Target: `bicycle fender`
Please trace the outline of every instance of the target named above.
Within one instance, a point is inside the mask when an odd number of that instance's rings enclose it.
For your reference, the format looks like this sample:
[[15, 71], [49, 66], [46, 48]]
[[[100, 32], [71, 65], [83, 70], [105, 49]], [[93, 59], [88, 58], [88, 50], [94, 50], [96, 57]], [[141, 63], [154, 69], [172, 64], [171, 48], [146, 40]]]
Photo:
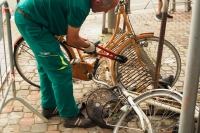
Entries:
[[14, 46], [16, 46], [21, 39], [24, 39], [22, 38], [24, 37], [20, 36], [16, 39], [15, 40], [15, 41], [13, 45]]
[[137, 35], [136, 36], [136, 40], [143, 38], [149, 38], [154, 36], [154, 33], [142, 33]]

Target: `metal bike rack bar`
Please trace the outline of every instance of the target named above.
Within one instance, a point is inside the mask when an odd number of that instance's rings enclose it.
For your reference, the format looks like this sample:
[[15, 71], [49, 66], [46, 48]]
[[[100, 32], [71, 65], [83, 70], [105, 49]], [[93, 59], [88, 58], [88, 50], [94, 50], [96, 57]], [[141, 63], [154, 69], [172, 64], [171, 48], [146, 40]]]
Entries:
[[[199, 78], [200, 70], [200, 29], [199, 31], [200, 23], [200, 18], [199, 14], [200, 10], [199, 4], [200, 6], [200, 1], [198, 0], [193, 0], [194, 4], [193, 5], [191, 21], [191, 25], [190, 32], [188, 49], [187, 58], [186, 70], [183, 89], [183, 95], [181, 112], [179, 128], [179, 133], [194, 133], [194, 116], [193, 118], [195, 108], [197, 95], [198, 91]], [[198, 130], [197, 128], [198, 132], [199, 133], [199, 129]]]
[[156, 66], [155, 77], [154, 84], [154, 88], [158, 88], [158, 83], [160, 72], [161, 62], [162, 56], [163, 46], [165, 33], [167, 18], [168, 7], [168, 3], [167, 0], [164, 0], [163, 3], [162, 14], [162, 18], [160, 32], [159, 41], [158, 48], [157, 59]]
[[[13, 55], [11, 31], [11, 25], [10, 23], [11, 15], [10, 13], [8, 4], [6, 0], [2, 0], [1, 2], [0, 0], [0, 9], [4, 9], [4, 12], [6, 17], [4, 22], [6, 22], [7, 34], [7, 39], [6, 41], [8, 42], [6, 45], [5, 40], [3, 28], [3, 21], [0, 22], [2, 27], [0, 30], [2, 36], [0, 37], [0, 41], [4, 42], [3, 43], [4, 48], [7, 47], [8, 47], [9, 62], [7, 62], [7, 56], [6, 58], [7, 52], [7, 50], [5, 49], [3, 50], [2, 48], [4, 54], [5, 60], [5, 71], [7, 78], [7, 85], [5, 89], [4, 89], [1, 87], [2, 98], [0, 100], [0, 114], [2, 110], [11, 100], [17, 100], [20, 102], [34, 113], [39, 117], [45, 122], [48, 122], [48, 120], [35, 109], [27, 103], [27, 102], [20, 98], [16, 96], [16, 91], [14, 70]], [[12, 90], [12, 97], [10, 97], [7, 99], [8, 94], [10, 90], [11, 88]], [[2, 13], [0, 13], [0, 20], [3, 18]], [[2, 79], [2, 74], [1, 77]], [[10, 69], [9, 67], [10, 65]]]
[[[107, 13], [103, 12], [102, 21], [102, 33], [105, 34], [109, 33], [113, 33], [113, 32], [115, 28], [116, 22], [116, 18], [117, 20], [116, 15], [114, 9], [110, 9], [112, 10], [109, 10], [107, 14], [108, 14], [108, 27], [107, 29], [105, 25], [106, 23], [106, 14]], [[127, 15], [128, 14], [130, 14], [131, 13], [130, 8], [130, 0], [127, 0], [127, 3], [125, 7]], [[125, 23], [123, 26], [123, 30], [125, 30]]]
[[190, 11], [191, 7], [191, 0], [187, 0], [179, 1], [176, 2], [176, 0], [173, 0], [171, 1], [172, 5], [172, 9], [171, 7], [170, 11], [175, 12], [176, 10], [176, 5], [179, 4], [185, 4], [185, 12], [186, 12]]
[[[116, 21], [116, 17], [115, 13], [114, 8], [110, 10], [109, 9], [108, 13], [103, 12], [102, 21], [102, 34], [113, 33], [113, 32], [115, 28]], [[108, 17], [108, 21], [107, 19], [108, 23], [108, 27], [106, 29], [106, 13]]]

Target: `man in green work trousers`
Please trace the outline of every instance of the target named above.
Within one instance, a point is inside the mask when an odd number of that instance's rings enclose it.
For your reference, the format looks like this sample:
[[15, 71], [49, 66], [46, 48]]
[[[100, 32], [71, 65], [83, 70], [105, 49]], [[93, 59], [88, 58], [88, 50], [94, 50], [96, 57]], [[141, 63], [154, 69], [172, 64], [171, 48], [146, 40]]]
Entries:
[[93, 12], [106, 12], [113, 8], [117, 5], [119, 0], [21, 0], [16, 7], [16, 10], [14, 15], [16, 24], [18, 29], [34, 53], [38, 66], [38, 70], [40, 77], [41, 103], [42, 109], [42, 113], [46, 118], [50, 118], [55, 115], [59, 114], [64, 120], [64, 127], [68, 128], [77, 127], [81, 127], [86, 128], [91, 127], [96, 125], [93, 122], [86, 118], [80, 112], [76, 104], [73, 94], [72, 71], [69, 63], [61, 52], [60, 47], [58, 41], [53, 37], [56, 35], [66, 35], [67, 33], [66, 39], [68, 44], [74, 47], [81, 47], [85, 48], [85, 53], [91, 53], [95, 51], [95, 46], [91, 43], [82, 39], [79, 35], [80, 28], [83, 23], [90, 12], [90, 8]]

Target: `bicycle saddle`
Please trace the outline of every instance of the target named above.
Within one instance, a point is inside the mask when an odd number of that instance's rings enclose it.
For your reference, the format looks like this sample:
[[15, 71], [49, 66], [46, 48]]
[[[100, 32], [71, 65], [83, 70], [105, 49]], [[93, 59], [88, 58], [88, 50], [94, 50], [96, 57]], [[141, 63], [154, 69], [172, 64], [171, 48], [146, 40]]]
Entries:
[[172, 86], [173, 80], [174, 80], [174, 76], [173, 75], [169, 75], [169, 76], [163, 79], [159, 79], [159, 84], [163, 86], [164, 88], [168, 89], [168, 87], [166, 86], [170, 85], [168, 86]]

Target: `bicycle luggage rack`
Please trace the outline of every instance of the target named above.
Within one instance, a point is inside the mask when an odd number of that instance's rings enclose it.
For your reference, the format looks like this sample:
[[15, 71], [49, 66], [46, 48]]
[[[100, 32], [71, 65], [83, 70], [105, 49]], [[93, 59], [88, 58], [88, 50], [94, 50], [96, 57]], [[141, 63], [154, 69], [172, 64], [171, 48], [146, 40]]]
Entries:
[[[125, 63], [120, 65], [119, 68], [118, 72], [122, 73], [122, 78], [121, 76], [120, 82], [122, 82], [125, 88], [129, 90], [133, 90], [136, 92], [141, 93], [147, 90], [148, 89], [152, 89], [154, 81], [153, 80], [155, 76], [155, 66], [151, 60], [141, 47], [140, 50], [140, 57], [139, 57], [142, 61], [142, 63], [140, 62], [139, 61], [135, 51], [133, 52], [134, 47], [132, 45], [124, 54], [128, 59], [129, 60]], [[129, 38], [127, 36], [124, 40], [120, 41], [118, 45], [117, 45], [111, 50], [116, 51], [121, 44], [126, 40]], [[115, 41], [122, 36], [124, 32], [126, 31], [122, 30], [120, 31], [119, 31], [114, 40]], [[123, 69], [121, 69], [121, 67], [123, 64]], [[124, 68], [125, 68], [124, 66], [127, 66], [125, 70]], [[131, 69], [128, 67], [131, 66]]]
[[[34, 113], [39, 117], [45, 122], [48, 122], [48, 120], [35, 109], [24, 100], [21, 98], [16, 96], [16, 91], [14, 73], [13, 54], [12, 49], [12, 45], [11, 28], [10, 19], [11, 17], [7, 1], [5, 0], [4, 0], [0, 2], [0, 7], [1, 11], [3, 8], [6, 17], [4, 22], [6, 22], [7, 31], [4, 32], [3, 30], [3, 25], [4, 25], [2, 20], [3, 16], [2, 17], [2, 12], [0, 12], [0, 20], [1, 24], [0, 24], [2, 27], [0, 27], [0, 29], [3, 31], [0, 31], [0, 40], [3, 44], [4, 49], [0, 49], [2, 50], [4, 55], [3, 58], [6, 58], [3, 60], [2, 58], [3, 63], [1, 61], [0, 69], [1, 83], [0, 92], [1, 90], [0, 99], [0, 113], [1, 113], [3, 108], [12, 100], [17, 100], [20, 102]], [[2, 74], [2, 64], [6, 64], [5, 65], [4, 73], [4, 77]], [[8, 33], [6, 34], [5, 35], [7, 36], [7, 40], [8, 44], [5, 44], [5, 41], [4, 33]], [[12, 90], [12, 97], [9, 92], [11, 88]], [[3, 82], [3, 79], [1, 78], [5, 78], [5, 81]], [[5, 90], [3, 84], [4, 82], [5, 87], [6, 85]], [[9, 59], [9, 62], [7, 62], [7, 59]], [[10, 57], [7, 57], [7, 53], [9, 56]], [[0, 54], [1, 56], [3, 55], [1, 54]], [[8, 95], [8, 100], [7, 98]], [[8, 49], [8, 53], [7, 52]], [[3, 5], [5, 6], [2, 6]]]

